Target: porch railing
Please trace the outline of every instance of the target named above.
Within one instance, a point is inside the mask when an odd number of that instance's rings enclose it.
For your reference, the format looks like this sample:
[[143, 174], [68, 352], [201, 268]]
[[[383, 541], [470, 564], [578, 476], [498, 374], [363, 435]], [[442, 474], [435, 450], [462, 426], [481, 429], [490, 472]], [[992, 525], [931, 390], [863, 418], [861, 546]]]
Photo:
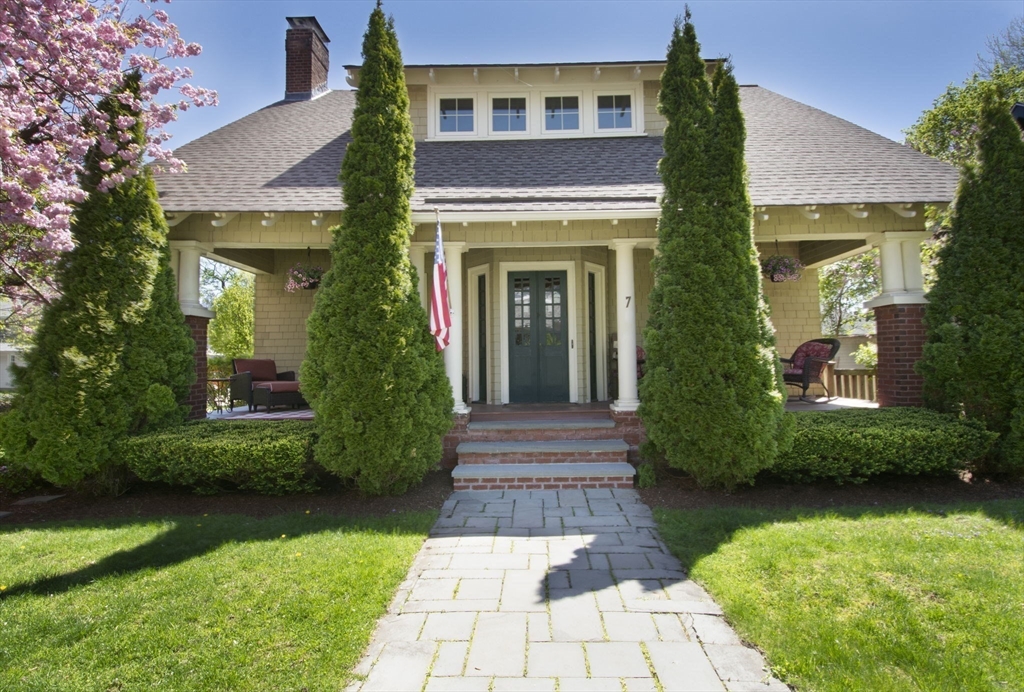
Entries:
[[877, 384], [875, 372], [868, 370], [835, 370], [830, 367], [826, 376], [830, 393], [834, 396], [845, 398], [873, 401], [877, 401]]

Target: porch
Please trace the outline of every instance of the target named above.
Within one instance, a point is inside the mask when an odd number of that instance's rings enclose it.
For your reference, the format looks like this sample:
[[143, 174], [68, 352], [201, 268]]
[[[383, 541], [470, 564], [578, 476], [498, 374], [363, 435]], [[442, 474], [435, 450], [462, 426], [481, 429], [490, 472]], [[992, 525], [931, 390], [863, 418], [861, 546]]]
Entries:
[[[601, 419], [607, 419], [610, 408], [610, 402], [593, 402], [585, 404], [563, 404], [559, 405], [545, 404], [473, 405], [469, 421], [531, 421], [539, 418], [559, 422]], [[219, 420], [313, 420], [314, 413], [310, 408], [298, 409], [276, 409], [250, 412], [243, 406], [233, 411], [229, 410], [208, 413], [208, 418]], [[786, 410], [791, 412], [840, 410], [849, 408], [870, 409], [878, 408], [878, 403], [862, 399], [838, 398], [827, 400], [823, 397], [806, 402], [791, 397], [786, 404]]]

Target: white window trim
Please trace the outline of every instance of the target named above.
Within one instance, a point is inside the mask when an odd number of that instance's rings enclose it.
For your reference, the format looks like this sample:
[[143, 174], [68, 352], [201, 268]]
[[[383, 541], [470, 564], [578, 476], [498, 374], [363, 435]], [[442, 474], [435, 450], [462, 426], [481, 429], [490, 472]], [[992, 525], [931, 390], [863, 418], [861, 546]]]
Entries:
[[[488, 91], [485, 96], [487, 108], [487, 135], [492, 138], [518, 138], [529, 137], [533, 131], [531, 114], [534, 107], [530, 92], [526, 91], [507, 92], [497, 91]], [[493, 101], [496, 97], [508, 99], [517, 98], [526, 98], [525, 116], [526, 131], [497, 131], [493, 129]]]
[[578, 288], [576, 281], [576, 260], [561, 261], [521, 262], [499, 262], [500, 292], [501, 297], [499, 318], [500, 322], [501, 396], [501, 404], [508, 404], [510, 399], [509, 371], [508, 282], [509, 271], [535, 271], [549, 269], [567, 272], [567, 288], [569, 328], [568, 335], [570, 339], [569, 352], [569, 403], [578, 403], [580, 398], [578, 380], [579, 371], [578, 352], [575, 343], [577, 336], [576, 312], [577, 308]]
[[[643, 132], [642, 111], [643, 104], [639, 100], [637, 88], [624, 88], [622, 89], [595, 89], [592, 96], [592, 109], [593, 130], [595, 134], [607, 135]], [[598, 124], [598, 96], [621, 96], [630, 95], [631, 109], [631, 118], [632, 126], [628, 128], [600, 128]]]
[[[612, 85], [568, 85], [563, 89], [553, 88], [549, 85], [524, 89], [524, 83], [513, 86], [488, 86], [475, 89], [468, 85], [457, 87], [428, 88], [427, 129], [427, 141], [450, 140], [468, 140], [563, 139], [597, 137], [646, 137], [644, 117], [644, 96], [642, 88], [634, 84], [616, 86]], [[492, 98], [526, 97], [527, 101], [527, 132], [493, 132]], [[634, 118], [632, 128], [597, 129], [597, 96], [630, 95]], [[470, 132], [439, 132], [441, 98], [468, 98], [474, 101], [474, 130]], [[580, 128], [576, 130], [545, 130], [545, 98], [556, 97], [578, 97], [580, 105]]]
[[[591, 273], [595, 274], [595, 334], [596, 344], [595, 353], [590, 353], [588, 344], [588, 358], [585, 371], [587, 375], [588, 387], [588, 401], [603, 401], [608, 398], [607, 393], [608, 370], [607, 345], [606, 278], [606, 270], [604, 266], [584, 261], [584, 268], [585, 276]], [[590, 359], [596, 358], [597, 363], [597, 392], [589, 392]], [[585, 334], [589, 335], [589, 308], [585, 313]], [[588, 279], [584, 284], [584, 291], [588, 290]]]
[[[442, 139], [476, 137], [481, 132], [480, 123], [481, 110], [480, 105], [480, 94], [471, 91], [434, 93], [432, 101], [432, 107], [428, 109], [428, 131], [432, 132], [434, 138]], [[446, 132], [440, 132], [440, 103], [441, 99], [473, 99], [473, 123], [474, 127], [472, 131]]]
[[[491, 300], [490, 265], [486, 264], [468, 268], [467, 273], [467, 282], [469, 289], [468, 303], [469, 315], [468, 323], [469, 333], [469, 393], [471, 402], [482, 400], [485, 404], [490, 403], [490, 392], [480, 392], [479, 369], [479, 294], [477, 283], [479, 275], [485, 276], [487, 305], [485, 307], [485, 334], [491, 335], [490, 324], [492, 320]], [[488, 388], [493, 390], [492, 375], [493, 371], [492, 360], [493, 344], [488, 344], [485, 367], [488, 374]]]
[[[561, 137], [586, 134], [587, 129], [586, 124], [587, 113], [586, 100], [583, 92], [575, 90], [542, 90], [540, 94], [539, 104], [540, 116], [540, 135], [547, 137]], [[548, 130], [545, 125], [546, 121], [546, 100], [550, 97], [577, 97], [579, 106], [579, 128], [575, 130]]]

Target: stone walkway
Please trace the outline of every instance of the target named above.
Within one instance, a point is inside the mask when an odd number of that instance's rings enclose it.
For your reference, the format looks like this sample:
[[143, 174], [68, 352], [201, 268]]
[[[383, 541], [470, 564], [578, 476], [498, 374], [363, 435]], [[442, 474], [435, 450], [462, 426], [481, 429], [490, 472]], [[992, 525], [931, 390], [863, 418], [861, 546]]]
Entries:
[[761, 654], [741, 643], [708, 594], [688, 578], [657, 535], [650, 512], [634, 490], [454, 492], [443, 507], [442, 513], [355, 671], [361, 678], [348, 688], [362, 692], [382, 691], [558, 690], [565, 692], [589, 690], [639, 691], [712, 690], [779, 692], [789, 689], [765, 671]]

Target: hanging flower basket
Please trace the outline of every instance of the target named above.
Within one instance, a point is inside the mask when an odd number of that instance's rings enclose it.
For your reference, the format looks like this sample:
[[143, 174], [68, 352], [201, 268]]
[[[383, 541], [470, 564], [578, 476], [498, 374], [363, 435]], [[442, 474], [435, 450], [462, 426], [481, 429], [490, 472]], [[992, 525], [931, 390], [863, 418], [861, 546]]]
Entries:
[[295, 292], [301, 290], [311, 290], [317, 288], [324, 274], [324, 270], [321, 266], [298, 262], [288, 270], [288, 280], [284, 289], [289, 292]]
[[783, 255], [772, 255], [761, 261], [761, 268], [762, 274], [772, 282], [796, 281], [800, 279], [801, 270], [805, 267], [797, 258]]

